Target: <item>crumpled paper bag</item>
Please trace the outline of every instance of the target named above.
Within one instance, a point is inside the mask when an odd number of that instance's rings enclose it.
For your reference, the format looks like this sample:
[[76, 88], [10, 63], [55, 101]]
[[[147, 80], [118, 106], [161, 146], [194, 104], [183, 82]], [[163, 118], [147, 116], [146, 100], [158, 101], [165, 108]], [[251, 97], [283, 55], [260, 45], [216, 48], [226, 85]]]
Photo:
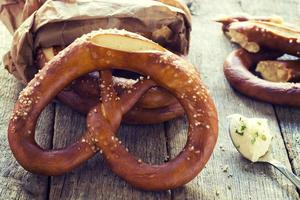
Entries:
[[[189, 19], [181, 9], [159, 2], [151, 0], [131, 0], [127, 1], [115, 0], [77, 0], [69, 2], [53, 0], [44, 1], [42, 5], [35, 5], [37, 10], [32, 11], [33, 7], [27, 7], [23, 0], [19, 0], [20, 4], [15, 5], [18, 11], [23, 7], [28, 10], [16, 14], [14, 19], [7, 18], [5, 23], [10, 31], [14, 31], [16, 27], [18, 27], [14, 33], [11, 50], [5, 55], [3, 61], [6, 69], [16, 77], [20, 81], [25, 84], [30, 81], [38, 70], [35, 63], [35, 53], [38, 48], [45, 48], [55, 46], [66, 46], [79, 37], [84, 34], [100, 28], [104, 29], [109, 28], [125, 29], [129, 31], [136, 32], [165, 46], [174, 52], [181, 54], [187, 54], [189, 47], [190, 33], [191, 27]], [[20, 23], [26, 15], [31, 12], [34, 12], [22, 23]], [[17, 0], [1, 0], [7, 2], [14, 2]]]

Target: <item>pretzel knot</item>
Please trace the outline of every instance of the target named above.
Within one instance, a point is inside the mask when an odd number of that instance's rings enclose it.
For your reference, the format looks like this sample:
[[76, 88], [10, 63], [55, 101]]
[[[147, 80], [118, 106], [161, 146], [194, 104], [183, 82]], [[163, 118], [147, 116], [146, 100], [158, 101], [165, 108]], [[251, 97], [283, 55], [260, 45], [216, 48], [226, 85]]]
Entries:
[[[222, 18], [216, 21], [223, 23], [223, 32], [229, 37], [231, 41], [238, 44], [243, 48], [233, 51], [226, 59], [224, 65], [224, 72], [227, 79], [234, 88], [246, 95], [269, 103], [276, 104], [294, 106], [300, 106], [300, 84], [298, 83], [300, 79], [300, 64], [299, 60], [300, 52], [300, 30], [284, 23], [282, 19], [278, 17], [262, 17], [240, 16]], [[286, 53], [298, 57], [297, 60], [276, 60]]]
[[[8, 133], [9, 144], [15, 157], [24, 168], [32, 172], [47, 175], [58, 175], [70, 171], [87, 160], [97, 152], [103, 153], [105, 159], [114, 172], [133, 185], [144, 190], [162, 190], [174, 188], [183, 185], [195, 177], [205, 165], [211, 155], [216, 142], [218, 129], [216, 109], [206, 89], [203, 85], [194, 67], [184, 59], [164, 49], [153, 42], [130, 32], [114, 30], [101, 30], [82, 36], [52, 59], [35, 77], [21, 93], [15, 107], [13, 116], [9, 124]], [[189, 130], [187, 144], [179, 155], [170, 161], [161, 165], [155, 165], [147, 164], [130, 154], [117, 138], [116, 133], [124, 114], [129, 111], [132, 107], [148, 89], [157, 84], [170, 92], [178, 99], [186, 112], [189, 122]], [[101, 79], [100, 86], [100, 99], [98, 104], [89, 111], [87, 118], [87, 126], [86, 131], [78, 141], [64, 149], [52, 150], [45, 150], [38, 146], [34, 139], [34, 131], [39, 114], [48, 103], [65, 87], [73, 80], [85, 74], [98, 70]], [[112, 68], [137, 72], [151, 78], [140, 81], [131, 89], [119, 96], [114, 92], [111, 70]]]

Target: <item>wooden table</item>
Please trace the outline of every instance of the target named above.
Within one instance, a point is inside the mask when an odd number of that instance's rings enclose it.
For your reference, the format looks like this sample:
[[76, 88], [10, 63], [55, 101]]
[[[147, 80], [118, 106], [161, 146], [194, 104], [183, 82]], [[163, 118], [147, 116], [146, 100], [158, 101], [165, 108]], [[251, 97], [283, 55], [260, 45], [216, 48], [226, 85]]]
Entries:
[[[61, 176], [53, 177], [40, 176], [29, 173], [19, 166], [12, 155], [8, 145], [6, 133], [8, 121], [15, 101], [23, 86], [1, 66], [0, 71], [0, 162], [0, 199], [121, 199], [245, 199], [299, 199], [299, 195], [293, 185], [277, 171], [273, 167], [261, 164], [252, 164], [241, 157], [233, 147], [228, 134], [228, 121], [225, 116], [235, 113], [239, 113], [249, 116], [264, 117], [269, 119], [269, 124], [274, 135], [273, 144], [276, 157], [300, 176], [300, 143], [299, 139], [300, 131], [300, 109], [272, 105], [252, 100], [232, 90], [224, 77], [222, 67], [224, 59], [235, 47], [222, 34], [220, 24], [214, 23], [212, 19], [220, 14], [230, 14], [238, 12], [245, 12], [255, 15], [279, 15], [291, 22], [300, 24], [300, 2], [296, 0], [197, 0], [189, 2], [194, 15], [191, 47], [189, 58], [199, 69], [206, 85], [210, 90], [218, 110], [219, 120], [219, 138], [213, 155], [203, 171], [191, 182], [184, 187], [169, 191], [161, 192], [145, 192], [133, 188], [111, 172], [99, 154], [85, 164], [72, 172]], [[122, 125], [119, 131], [120, 136], [125, 143], [129, 150], [146, 161], [153, 163], [162, 163], [169, 158], [175, 157], [186, 141], [186, 129], [187, 123], [184, 117], [161, 124], [145, 126]], [[44, 148], [58, 148], [66, 146], [76, 139], [83, 132], [86, 118], [58, 102], [53, 102], [42, 112], [37, 130], [37, 139]], [[0, 46], [0, 54], [2, 55], [8, 50], [11, 43], [11, 37], [1, 23]]]

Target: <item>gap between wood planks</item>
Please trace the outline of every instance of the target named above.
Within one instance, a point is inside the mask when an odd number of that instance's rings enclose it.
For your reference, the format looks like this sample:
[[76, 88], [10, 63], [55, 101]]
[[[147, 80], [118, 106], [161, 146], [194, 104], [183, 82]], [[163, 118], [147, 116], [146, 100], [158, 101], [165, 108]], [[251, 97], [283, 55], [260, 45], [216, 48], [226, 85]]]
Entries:
[[[56, 102], [53, 102], [54, 109], [53, 110], [53, 121], [51, 133], [52, 133], [51, 136], [50, 145], [50, 149], [53, 149], [54, 132], [54, 129], [56, 121], [55, 119], [56, 117]], [[50, 198], [51, 181], [51, 176], [48, 176], [47, 179], [47, 185], [46, 192], [47, 192], [46, 196], [46, 200], [49, 200]]]
[[[272, 105], [277, 121], [281, 135], [283, 141], [285, 146], [286, 153], [288, 157], [290, 165], [291, 165], [291, 169], [293, 173], [299, 176], [300, 175], [296, 170], [297, 166], [296, 166], [293, 161], [294, 159], [292, 154], [291, 156], [291, 150], [288, 144], [287, 145], [288, 140], [285, 135], [283, 131], [283, 130], [280, 118], [278, 112], [277, 108], [276, 110], [276, 105]], [[300, 189], [298, 188], [296, 188], [297, 191], [299, 196], [300, 196]]]
[[281, 135], [282, 139], [284, 142], [286, 153], [290, 162], [292, 171], [296, 174], [292, 163], [291, 162], [292, 159], [291, 158], [290, 154], [288, 150], [288, 148], [286, 144], [285, 137], [283, 133], [281, 124], [279, 118], [277, 111], [274, 104], [273, 106], [272, 104], [272, 107], [274, 111], [278, 125]]

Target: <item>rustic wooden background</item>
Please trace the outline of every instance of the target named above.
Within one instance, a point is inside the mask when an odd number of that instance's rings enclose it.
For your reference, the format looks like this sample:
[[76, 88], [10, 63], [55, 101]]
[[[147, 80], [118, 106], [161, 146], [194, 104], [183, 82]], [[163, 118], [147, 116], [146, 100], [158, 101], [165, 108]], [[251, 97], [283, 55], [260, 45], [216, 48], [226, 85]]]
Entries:
[[[6, 134], [8, 121], [15, 101], [23, 86], [1, 66], [0, 73], [0, 199], [126, 199], [256, 199], [267, 199], [274, 200], [299, 199], [299, 195], [293, 185], [277, 171], [273, 167], [260, 164], [252, 164], [241, 157], [231, 144], [227, 129], [228, 124], [226, 116], [235, 113], [239, 113], [249, 116], [264, 117], [269, 119], [269, 124], [274, 135], [273, 144], [276, 157], [300, 176], [300, 126], [298, 122], [300, 118], [300, 109], [272, 105], [252, 100], [232, 90], [225, 79], [223, 74], [222, 67], [224, 58], [236, 47], [229, 43], [222, 33], [220, 24], [214, 23], [212, 19], [221, 14], [232, 14], [238, 12], [245, 12], [255, 15], [280, 15], [292, 23], [300, 24], [300, 0], [186, 0], [193, 13], [193, 26], [191, 48], [189, 58], [200, 70], [205, 83], [211, 92], [217, 107], [220, 121], [219, 138], [213, 155], [204, 170], [191, 182], [184, 187], [169, 191], [161, 192], [145, 192], [135, 189], [113, 174], [98, 155], [79, 168], [70, 173], [56, 177], [50, 177], [40, 176], [26, 172], [15, 160], [9, 148]], [[129, 149], [144, 160], [159, 163], [175, 156], [183, 146], [186, 141], [186, 121], [183, 117], [166, 123], [150, 126], [137, 126], [123, 125], [119, 132], [123, 141]], [[42, 113], [37, 131], [37, 139], [44, 148], [58, 148], [66, 146], [77, 138], [83, 132], [85, 124], [85, 118], [60, 103], [52, 103]], [[0, 26], [0, 55], [4, 54], [9, 48], [11, 43], [11, 36], [1, 23]]]

